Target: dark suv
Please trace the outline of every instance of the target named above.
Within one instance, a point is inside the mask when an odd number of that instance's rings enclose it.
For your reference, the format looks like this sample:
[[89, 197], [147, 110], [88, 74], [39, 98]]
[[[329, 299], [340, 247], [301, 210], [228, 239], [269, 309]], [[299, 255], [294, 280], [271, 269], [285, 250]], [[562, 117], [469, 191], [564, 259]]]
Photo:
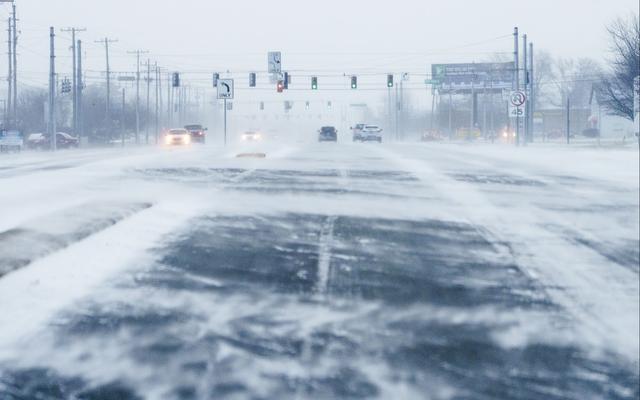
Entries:
[[191, 142], [199, 143], [203, 143], [204, 144], [206, 140], [206, 132], [209, 128], [205, 128], [201, 125], [197, 124], [192, 124], [194, 125], [186, 125], [184, 128], [190, 133], [191, 137]]
[[318, 137], [319, 142], [330, 141], [337, 142], [337, 132], [338, 132], [335, 127], [329, 126], [325, 126], [327, 127], [323, 127], [318, 131], [319, 135], [319, 139]]

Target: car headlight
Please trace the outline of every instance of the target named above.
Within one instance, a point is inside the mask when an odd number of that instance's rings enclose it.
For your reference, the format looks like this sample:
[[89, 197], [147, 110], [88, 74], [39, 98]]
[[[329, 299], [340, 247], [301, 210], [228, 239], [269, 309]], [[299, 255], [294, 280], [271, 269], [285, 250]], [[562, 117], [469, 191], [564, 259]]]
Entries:
[[191, 137], [188, 135], [184, 137], [184, 141], [187, 145], [188, 144], [191, 142]]
[[165, 136], [165, 144], [169, 145], [170, 143], [171, 145], [171, 136]]

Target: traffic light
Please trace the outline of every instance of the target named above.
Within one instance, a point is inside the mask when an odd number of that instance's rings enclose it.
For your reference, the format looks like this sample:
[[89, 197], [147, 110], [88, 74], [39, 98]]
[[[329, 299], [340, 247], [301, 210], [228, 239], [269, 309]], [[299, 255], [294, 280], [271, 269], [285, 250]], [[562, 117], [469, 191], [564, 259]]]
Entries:
[[357, 76], [352, 76], [351, 79], [351, 89], [357, 89]]
[[71, 83], [66, 77], [64, 81], [62, 81], [61, 88], [61, 93], [65, 94], [71, 92]]
[[312, 77], [311, 88], [313, 90], [318, 90], [318, 78], [316, 77]]
[[216, 88], [217, 88], [218, 84], [218, 80], [220, 79], [220, 74], [218, 73], [214, 73], [213, 76], [213, 87]]
[[388, 74], [390, 75], [387, 75], [387, 86], [388, 88], [392, 88], [394, 85], [394, 76], [392, 74]]
[[252, 87], [256, 87], [256, 73], [250, 73], [249, 80], [249, 86]]
[[288, 72], [285, 72], [284, 75], [284, 89], [289, 89], [290, 80], [290, 76]]
[[172, 78], [172, 86], [175, 87], [180, 87], [180, 75], [178, 72], [174, 72]]
[[308, 110], [310, 107], [310, 102], [308, 101], [306, 101], [305, 106], [306, 109]]
[[327, 106], [330, 110], [332, 107], [332, 102], [330, 101], [328, 101]]
[[282, 93], [284, 91], [285, 87], [284, 82], [281, 80], [280, 79], [277, 83], [277, 91], [278, 93]]

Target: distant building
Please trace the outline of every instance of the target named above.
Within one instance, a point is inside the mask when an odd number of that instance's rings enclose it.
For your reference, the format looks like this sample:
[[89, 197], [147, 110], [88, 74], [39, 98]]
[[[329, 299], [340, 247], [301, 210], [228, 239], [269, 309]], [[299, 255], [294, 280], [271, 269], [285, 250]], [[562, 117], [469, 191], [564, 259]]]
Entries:
[[590, 114], [588, 118], [588, 128], [599, 134], [601, 138], [616, 139], [622, 140], [635, 139], [635, 130], [634, 122], [626, 118], [612, 114], [610, 110], [603, 104], [601, 92], [600, 88], [598, 84], [594, 84], [592, 87], [589, 104], [590, 106]]

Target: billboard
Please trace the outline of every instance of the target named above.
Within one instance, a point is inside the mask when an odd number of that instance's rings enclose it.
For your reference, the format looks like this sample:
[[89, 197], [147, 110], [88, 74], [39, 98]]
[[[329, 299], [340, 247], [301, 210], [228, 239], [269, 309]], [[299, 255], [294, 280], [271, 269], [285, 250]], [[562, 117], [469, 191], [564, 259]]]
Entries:
[[432, 64], [432, 80], [436, 89], [443, 93], [451, 91], [458, 93], [469, 93], [473, 91], [485, 91], [501, 92], [505, 89], [512, 89], [514, 80], [515, 68], [515, 62], [507, 62], [503, 63], [470, 63], [448, 64]]

